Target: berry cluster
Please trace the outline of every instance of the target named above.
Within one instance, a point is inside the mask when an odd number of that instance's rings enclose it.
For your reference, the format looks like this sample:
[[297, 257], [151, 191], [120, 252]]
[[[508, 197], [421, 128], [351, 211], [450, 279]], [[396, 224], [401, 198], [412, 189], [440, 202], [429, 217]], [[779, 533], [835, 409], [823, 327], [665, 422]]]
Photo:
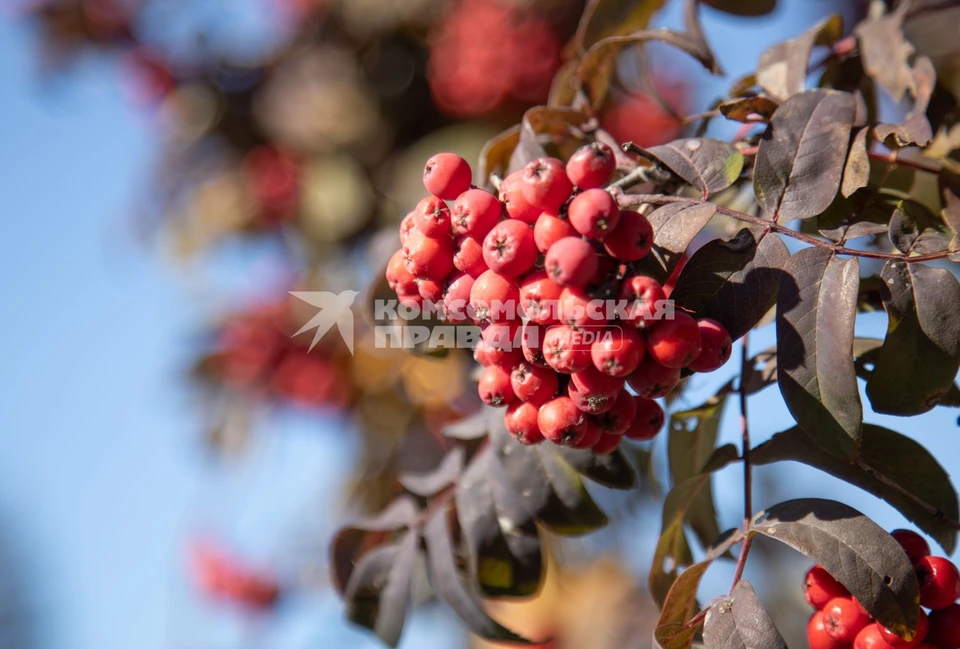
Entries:
[[484, 367], [479, 380], [479, 396], [489, 405], [506, 407], [505, 426], [523, 444], [536, 444], [546, 439], [561, 445], [591, 449], [600, 454], [612, 452], [623, 439], [651, 440], [663, 426], [664, 414], [656, 399], [666, 396], [681, 379], [681, 371], [708, 372], [719, 368], [730, 356], [732, 340], [721, 324], [673, 310], [660, 283], [636, 271], [633, 263], [649, 254], [653, 237], [652, 226], [640, 212], [621, 209], [606, 188], [616, 170], [613, 152], [606, 144], [594, 143], [580, 148], [566, 164], [555, 158], [540, 158], [502, 180], [499, 197], [471, 186], [471, 169], [466, 161], [450, 152], [434, 156], [426, 164], [423, 181], [430, 194], [403, 220], [400, 230], [402, 248], [393, 255], [386, 270], [387, 281], [407, 305], [439, 304], [440, 317], [449, 323], [473, 323], [481, 328], [473, 356]]
[[804, 586], [806, 601], [818, 610], [809, 621], [807, 632], [810, 649], [960, 649], [960, 606], [956, 602], [960, 595], [960, 573], [955, 565], [947, 558], [931, 556], [929, 545], [920, 535], [909, 530], [896, 530], [891, 534], [902, 546], [915, 567], [920, 586], [920, 605], [931, 612], [921, 611], [916, 636], [910, 641], [906, 641], [873, 620], [862, 606], [847, 590], [820, 566], [815, 566], [807, 573]]

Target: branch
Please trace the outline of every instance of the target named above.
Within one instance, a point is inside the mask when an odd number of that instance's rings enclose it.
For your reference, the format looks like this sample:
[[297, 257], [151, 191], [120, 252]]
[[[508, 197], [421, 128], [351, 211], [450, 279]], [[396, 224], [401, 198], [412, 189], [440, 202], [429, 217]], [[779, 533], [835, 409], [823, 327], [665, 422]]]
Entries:
[[743, 527], [745, 537], [739, 555], [731, 591], [742, 578], [752, 541], [750, 534], [750, 527], [753, 516], [752, 475], [751, 448], [747, 406], [747, 392], [745, 388], [745, 379], [749, 370], [753, 368], [748, 352], [749, 332], [743, 336], [741, 343], [741, 371], [738, 389], [740, 409], [740, 418], [742, 442], [742, 454], [744, 474], [744, 520]]

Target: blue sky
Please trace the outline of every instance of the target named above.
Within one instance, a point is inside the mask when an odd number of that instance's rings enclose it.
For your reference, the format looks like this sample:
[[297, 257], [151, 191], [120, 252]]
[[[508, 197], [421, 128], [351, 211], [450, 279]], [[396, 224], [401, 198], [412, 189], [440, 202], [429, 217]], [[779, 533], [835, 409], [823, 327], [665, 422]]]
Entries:
[[[180, 379], [191, 356], [190, 341], [203, 317], [189, 278], [136, 235], [133, 210], [147, 182], [158, 136], [148, 120], [124, 103], [112, 66], [91, 56], [64, 78], [40, 83], [29, 33], [0, 17], [0, 189], [0, 275], [6, 279], [0, 310], [0, 337], [6, 344], [0, 366], [0, 558], [0, 574], [29, 612], [30, 641], [18, 648], [129, 649], [133, 647], [376, 647], [375, 643], [343, 624], [338, 603], [322, 591], [297, 596], [270, 622], [250, 624], [196, 601], [182, 575], [183, 538], [194, 529], [222, 532], [245, 552], [290, 571], [301, 558], [304, 530], [307, 548], [323, 553], [333, 516], [316, 516], [316, 512], [339, 509], [334, 494], [351, 453], [328, 429], [292, 415], [273, 422], [249, 460], [222, 466], [205, 459], [199, 448], [200, 419]], [[786, 30], [794, 34], [813, 20], [794, 2], [788, 11], [762, 22], [748, 40], [732, 21], [708, 12], [705, 26], [731, 76], [752, 67], [760, 51]], [[889, 528], [903, 526], [902, 518], [882, 503], [806, 468], [785, 470], [781, 495], [821, 495], [851, 502]], [[941, 410], [914, 420], [874, 419], [913, 436], [950, 464], [957, 455], [957, 411]], [[448, 647], [455, 632], [449, 619], [430, 610], [416, 619], [403, 644], [423, 648], [429, 635]], [[759, 440], [790, 424], [785, 408], [759, 397], [752, 417]], [[738, 524], [739, 475], [730, 470], [716, 481], [724, 524]], [[886, 321], [881, 313], [863, 320], [862, 334], [881, 335]], [[697, 384], [689, 402], [697, 403], [722, 376]], [[638, 541], [639, 565], [648, 561], [652, 537]], [[732, 407], [724, 433], [731, 441], [738, 435]], [[757, 350], [773, 342], [770, 330], [753, 340]], [[0, 582], [0, 612], [8, 592]], [[730, 579], [720, 567], [716, 584]], [[771, 503], [759, 493], [758, 506]]]

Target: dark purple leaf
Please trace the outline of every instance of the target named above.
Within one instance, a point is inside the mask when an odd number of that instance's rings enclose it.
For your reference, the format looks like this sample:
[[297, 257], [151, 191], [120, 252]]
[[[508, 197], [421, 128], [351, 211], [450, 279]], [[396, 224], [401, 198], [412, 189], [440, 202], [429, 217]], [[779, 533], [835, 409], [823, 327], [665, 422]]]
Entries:
[[834, 241], [846, 241], [860, 237], [886, 233], [889, 227], [889, 222], [900, 200], [894, 196], [868, 187], [854, 192], [849, 198], [838, 195], [828, 208], [817, 219], [817, 225], [820, 233]]
[[722, 103], [719, 107], [720, 112], [729, 119], [745, 123], [756, 121], [752, 116], [758, 116], [767, 122], [779, 106], [778, 102], [765, 95], [757, 95], [732, 100]]
[[742, 379], [742, 384], [747, 394], [753, 394], [777, 382], [777, 351], [775, 346], [759, 353], [750, 360], [747, 372]]
[[415, 495], [426, 497], [432, 496], [454, 483], [464, 468], [464, 450], [462, 446], [454, 446], [444, 457], [434, 470], [424, 474], [403, 474], [398, 476], [398, 480], [403, 487]]
[[915, 49], [904, 37], [902, 26], [904, 17], [910, 3], [901, 3], [894, 12], [882, 17], [863, 21], [853, 30], [857, 37], [863, 66], [866, 73], [877, 81], [898, 102], [907, 90], [916, 91], [908, 60]]
[[859, 263], [857, 258], [842, 259], [826, 248], [812, 247], [798, 251], [785, 265], [780, 284], [777, 311], [778, 383], [789, 410], [802, 429], [819, 445], [834, 456], [855, 458], [860, 444], [863, 416], [852, 353], [859, 281]]
[[599, 41], [611, 36], [621, 36], [647, 28], [654, 14], [664, 6], [666, 0], [589, 0], [582, 16], [575, 38], [576, 47], [582, 53]]
[[705, 138], [687, 138], [652, 147], [646, 150], [647, 154], [658, 160], [685, 181], [700, 191], [703, 199], [707, 199], [708, 195], [727, 188], [738, 179], [743, 168], [743, 156], [736, 147], [727, 142]]
[[954, 275], [947, 269], [929, 267], [922, 264], [891, 261], [886, 264], [881, 273], [885, 288], [884, 301], [889, 320], [886, 338], [880, 350], [875, 367], [865, 390], [874, 410], [882, 414], [913, 415], [929, 411], [940, 401], [950, 388], [960, 366], [960, 320], [957, 316], [957, 305], [960, 301], [960, 285]]
[[869, 180], [870, 168], [868, 153], [868, 138], [870, 129], [866, 126], [858, 130], [851, 145], [843, 172], [843, 178], [841, 188], [842, 197], [848, 197], [861, 188], [866, 187]]
[[650, 253], [637, 263], [639, 270], [663, 283], [672, 274], [691, 243], [716, 213], [716, 206], [711, 203], [695, 204], [674, 203], [662, 206], [652, 212], [648, 217], [654, 232], [654, 245]]
[[522, 120], [517, 144], [510, 157], [506, 173], [521, 169], [532, 160], [548, 155], [555, 155], [565, 159], [571, 155], [585, 140], [580, 129], [581, 124], [585, 121], [585, 117], [581, 111], [575, 109], [544, 106], [539, 106], [527, 110]]
[[581, 474], [592, 481], [609, 488], [621, 490], [628, 490], [637, 487], [637, 474], [624, 455], [622, 450], [618, 449], [607, 455], [599, 456], [587, 450], [579, 450], [560, 446], [557, 450], [562, 458]]
[[450, 438], [464, 440], [472, 440], [479, 439], [487, 435], [492, 426], [496, 426], [498, 418], [502, 423], [503, 416], [502, 411], [491, 408], [482, 408], [475, 413], [446, 425], [442, 429], [443, 435]]
[[798, 426], [778, 434], [751, 451], [751, 458], [755, 464], [762, 465], [785, 461], [796, 461], [821, 470], [858, 487], [886, 501], [922, 530], [933, 538], [951, 555], [956, 547], [957, 531], [940, 513], [953, 520], [958, 518], [958, 501], [956, 491], [943, 467], [922, 445], [903, 435], [879, 426], [864, 424], [861, 451], [855, 464], [829, 455], [812, 442]]
[[779, 504], [758, 515], [753, 524], [753, 530], [794, 548], [818, 564], [844, 585], [872, 616], [885, 627], [907, 639], [912, 639], [918, 620], [919, 587], [914, 569], [900, 544], [884, 530], [857, 510], [838, 502], [819, 499], [798, 499]]
[[803, 92], [811, 52], [814, 45], [830, 45], [841, 37], [843, 32], [843, 21], [839, 15], [833, 15], [817, 24], [799, 36], [772, 46], [761, 54], [756, 75], [757, 83], [773, 98], [780, 101], [785, 100], [796, 94]]
[[482, 149], [479, 159], [477, 179], [481, 186], [486, 185], [491, 174], [496, 174], [502, 176], [506, 175], [513, 153], [520, 141], [520, 125], [510, 128], [489, 140]]
[[789, 253], [781, 240], [776, 236], [764, 236], [758, 242], [748, 229], [743, 229], [730, 241], [715, 240], [706, 244], [693, 255], [680, 274], [671, 297], [677, 305], [695, 313], [698, 318], [712, 318], [723, 324], [735, 341], [754, 327], [774, 304], [783, 264], [789, 259]]
[[916, 91], [914, 97], [914, 105], [902, 123], [898, 125], [884, 124], [877, 125], [874, 130], [876, 138], [891, 147], [902, 147], [910, 145], [926, 146], [933, 140], [933, 132], [926, 113], [936, 82], [936, 72], [930, 60], [926, 57], [918, 57], [915, 62], [912, 71]]
[[751, 584], [745, 580], [740, 580], [728, 596], [721, 597], [712, 604], [705, 618], [703, 633], [705, 649], [787, 649], [786, 643], [758, 598]]
[[767, 130], [760, 142], [755, 162], [754, 187], [758, 202], [763, 210], [784, 220], [809, 218], [820, 214], [829, 207], [840, 187], [856, 106], [853, 94], [819, 89], [792, 96], [775, 113]]
[[898, 250], [905, 253], [930, 254], [948, 250], [953, 237], [943, 220], [920, 203], [909, 199], [898, 201], [889, 224], [889, 239]]

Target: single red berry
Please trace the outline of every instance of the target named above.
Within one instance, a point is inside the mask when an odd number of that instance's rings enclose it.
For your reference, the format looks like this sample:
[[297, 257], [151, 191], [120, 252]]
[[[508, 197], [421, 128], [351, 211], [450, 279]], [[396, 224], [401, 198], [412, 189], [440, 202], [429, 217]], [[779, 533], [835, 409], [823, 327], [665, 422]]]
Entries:
[[570, 381], [567, 385], [567, 394], [580, 411], [592, 415], [598, 415], [606, 412], [614, 407], [616, 400], [616, 394], [602, 393], [592, 393], [585, 391]]
[[627, 383], [640, 397], [651, 399], [661, 398], [665, 396], [680, 382], [680, 368], [668, 368], [660, 364], [648, 354], [643, 359], [637, 369], [627, 377]]
[[599, 371], [612, 376], [621, 377], [626, 377], [637, 369], [645, 354], [645, 344], [641, 335], [635, 329], [613, 326], [605, 330], [591, 345], [591, 358], [594, 365]]
[[533, 231], [527, 224], [514, 220], [506, 220], [497, 224], [486, 236], [483, 243], [483, 258], [489, 268], [503, 275], [518, 276], [530, 270], [536, 261], [538, 254], [533, 238]]
[[478, 390], [481, 400], [485, 403], [492, 406], [504, 406], [514, 401], [516, 397], [511, 386], [510, 373], [499, 366], [493, 365], [484, 368], [480, 376]]
[[591, 416], [586, 418], [586, 431], [583, 437], [575, 444], [573, 448], [580, 449], [592, 449], [601, 439], [603, 435], [603, 431], [598, 426]]
[[405, 242], [411, 231], [417, 230], [417, 215], [415, 211], [410, 211], [403, 219], [400, 224], [399, 232], [401, 247]]
[[416, 279], [419, 295], [426, 301], [433, 303], [439, 303], [442, 299], [444, 291], [444, 285], [446, 281], [442, 283], [427, 279]]
[[589, 189], [577, 195], [571, 202], [568, 208], [568, 217], [571, 224], [577, 232], [591, 239], [603, 239], [615, 229], [620, 220], [620, 212], [615, 199], [604, 189]]
[[823, 610], [823, 622], [827, 632], [831, 637], [845, 644], [852, 643], [863, 628], [872, 623], [871, 619], [855, 601], [852, 597], [837, 597], [829, 601]]
[[577, 371], [571, 374], [571, 384], [576, 386], [577, 389], [588, 395], [605, 395], [614, 397], [624, 388], [625, 380], [621, 377], [616, 377], [601, 372], [591, 364], [590, 366], [582, 370]]
[[527, 274], [522, 280], [520, 286], [520, 307], [525, 318], [540, 324], [548, 324], [556, 322], [556, 307], [562, 291], [562, 287], [549, 278], [545, 270], [539, 270]]
[[824, 620], [824, 615], [822, 611], [817, 611], [809, 620], [807, 628], [807, 637], [810, 649], [849, 649], [849, 644], [835, 639], [828, 632]]
[[623, 435], [632, 427], [636, 419], [637, 409], [636, 399], [625, 390], [621, 390], [617, 395], [613, 406], [605, 412], [594, 417], [594, 421], [604, 434]]
[[608, 455], [614, 452], [621, 444], [623, 437], [622, 435], [614, 435], [602, 434], [600, 439], [592, 448], [593, 453], [596, 455]]
[[853, 643], [853, 649], [892, 649], [888, 643], [882, 637], [879, 627], [875, 624], [871, 624], [864, 628], [856, 637]]
[[540, 367], [524, 362], [514, 367], [511, 373], [511, 381], [514, 393], [519, 399], [539, 406], [553, 398], [556, 394], [558, 389], [558, 378], [556, 372], [549, 368]]
[[596, 253], [589, 243], [578, 237], [566, 237], [554, 243], [547, 252], [545, 256], [545, 267], [546, 271], [553, 281], [562, 286], [570, 286], [581, 287], [586, 285], [593, 277], [598, 267], [598, 261]]
[[430, 158], [425, 165], [423, 175], [423, 181], [427, 191], [435, 196], [444, 200], [453, 200], [470, 187], [472, 180], [472, 172], [466, 160], [453, 153], [439, 153]]
[[918, 624], [914, 638], [908, 642], [891, 631], [883, 627], [880, 623], [876, 623], [882, 637], [889, 645], [895, 649], [912, 649], [923, 642], [926, 639], [929, 632], [929, 620], [927, 614], [921, 609], [919, 612]]
[[543, 342], [546, 331], [546, 327], [531, 321], [524, 324], [521, 331], [521, 349], [523, 357], [526, 361], [533, 365], [546, 368], [550, 367], [545, 358], [543, 352]]
[[436, 238], [450, 236], [451, 230], [450, 211], [444, 201], [434, 196], [430, 196], [421, 200], [414, 210], [417, 227], [421, 233], [428, 237]]
[[541, 208], [531, 205], [524, 197], [522, 187], [523, 170], [509, 174], [504, 178], [501, 184], [499, 196], [510, 218], [530, 224], [536, 223], [542, 212]]
[[567, 163], [566, 168], [567, 175], [574, 184], [581, 189], [589, 189], [603, 187], [612, 179], [616, 166], [616, 161], [613, 150], [607, 145], [601, 142], [595, 142], [578, 149], [571, 157]]
[[634, 397], [635, 408], [636, 412], [634, 419], [624, 434], [627, 438], [637, 441], [648, 441], [654, 438], [662, 429], [664, 421], [664, 411], [657, 402], [651, 399], [646, 399], [642, 397]]
[[560, 209], [570, 196], [572, 192], [573, 186], [566, 174], [563, 162], [554, 158], [539, 158], [527, 164], [523, 169], [520, 183], [523, 196], [530, 205], [552, 214], [559, 214]]
[[511, 436], [524, 445], [534, 445], [543, 441], [544, 437], [539, 428], [537, 422], [539, 411], [539, 407], [530, 403], [519, 401], [508, 405], [504, 418], [504, 424]]
[[941, 557], [926, 556], [921, 558], [915, 565], [920, 586], [920, 604], [925, 607], [934, 610], [945, 608], [953, 604], [960, 596], [960, 572], [954, 564], [948, 559]]
[[416, 284], [416, 278], [407, 270], [402, 250], [399, 250], [393, 254], [388, 263], [385, 275], [389, 286], [393, 290], [400, 296], [419, 294]]
[[930, 549], [929, 545], [925, 539], [917, 533], [911, 530], [903, 529], [898, 529], [891, 532], [891, 536], [902, 546], [912, 564], [914, 564], [924, 557], [930, 555]]
[[830, 600], [839, 597], [850, 597], [849, 591], [825, 570], [820, 565], [815, 565], [806, 573], [804, 584], [804, 594], [806, 602], [818, 610], [823, 609]]
[[619, 222], [608, 234], [604, 239], [604, 246], [608, 254], [621, 261], [636, 261], [645, 257], [650, 251], [653, 245], [654, 235], [652, 226], [644, 215], [632, 210], [623, 210], [620, 214]]
[[942, 649], [960, 649], [960, 605], [952, 604], [951, 606], [931, 612], [929, 619], [929, 629], [926, 641], [931, 644]]
[[428, 237], [416, 231], [409, 236], [403, 246], [404, 262], [408, 271], [419, 279], [430, 279], [441, 283], [453, 270], [452, 251], [452, 242], [446, 238], [441, 239]]
[[659, 317], [659, 312], [666, 298], [664, 291], [660, 284], [652, 278], [641, 275], [635, 275], [624, 280], [619, 291], [619, 299], [625, 301], [623, 320], [637, 328], [643, 328], [654, 323]]
[[519, 301], [519, 288], [513, 278], [507, 277], [488, 269], [477, 278], [471, 290], [469, 309], [472, 319], [476, 322], [500, 322], [516, 318]]
[[542, 353], [547, 363], [555, 370], [562, 373], [569, 374], [589, 367], [591, 362], [589, 349], [590, 345], [584, 343], [582, 333], [567, 325], [553, 325], [547, 329], [543, 336]]
[[534, 240], [539, 252], [546, 253], [553, 244], [566, 237], [573, 237], [577, 236], [577, 232], [570, 223], [568, 219], [561, 218], [547, 213], [543, 213], [537, 218], [534, 228]]
[[448, 278], [446, 287], [443, 296], [443, 304], [445, 319], [449, 322], [457, 323], [464, 322], [468, 319], [467, 308], [470, 298], [470, 292], [475, 282], [474, 278], [464, 273], [456, 273]]
[[568, 286], [563, 288], [560, 298], [557, 304], [557, 317], [563, 323], [578, 327], [594, 327], [590, 334], [582, 337], [588, 344], [592, 343], [592, 337], [595, 333], [595, 328], [606, 322], [603, 311], [604, 302], [600, 300], [594, 300], [580, 287]]
[[483, 257], [482, 243], [471, 237], [458, 237], [455, 242], [453, 264], [456, 269], [475, 278], [488, 269]]
[[506, 322], [488, 323], [482, 326], [481, 339], [485, 344], [495, 349], [501, 349], [509, 352], [514, 351], [519, 349], [519, 339], [520, 325], [518, 321], [504, 321]]
[[701, 334], [696, 320], [686, 312], [676, 310], [673, 319], [659, 321], [649, 332], [647, 337], [648, 349], [650, 356], [663, 365], [668, 367], [679, 368], [685, 367], [695, 360], [701, 352], [702, 346]]
[[481, 189], [468, 189], [457, 197], [451, 211], [451, 227], [455, 234], [467, 236], [480, 240], [496, 225], [502, 216], [503, 204], [494, 196], [488, 192]]
[[538, 415], [538, 426], [545, 437], [554, 443], [567, 446], [575, 446], [587, 432], [586, 415], [577, 408], [569, 397], [560, 396], [541, 406]]
[[701, 335], [702, 347], [699, 356], [686, 367], [696, 372], [712, 372], [726, 363], [730, 356], [732, 349], [732, 341], [729, 333], [720, 322], [707, 318], [696, 320]]
[[520, 350], [493, 347], [482, 340], [478, 341], [474, 350], [474, 359], [480, 364], [485, 367], [494, 366], [498, 366], [508, 372], [517, 364], [524, 360]]

